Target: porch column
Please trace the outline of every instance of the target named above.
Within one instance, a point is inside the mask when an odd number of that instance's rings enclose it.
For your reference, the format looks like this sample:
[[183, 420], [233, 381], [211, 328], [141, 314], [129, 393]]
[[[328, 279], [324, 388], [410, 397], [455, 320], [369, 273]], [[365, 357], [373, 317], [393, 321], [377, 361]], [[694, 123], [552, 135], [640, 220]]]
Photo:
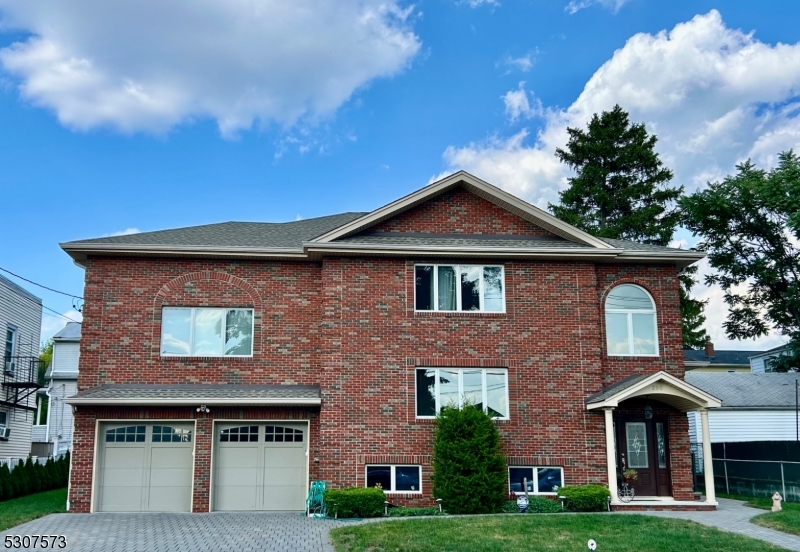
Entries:
[[605, 418], [605, 426], [606, 446], [607, 458], [608, 484], [611, 496], [611, 504], [620, 504], [619, 498], [617, 492], [617, 481], [616, 462], [613, 417], [613, 408], [604, 408]]
[[712, 455], [710, 439], [709, 421], [707, 409], [700, 409], [701, 418], [703, 449], [705, 486], [706, 490], [706, 502], [711, 503], [716, 503], [715, 494]]

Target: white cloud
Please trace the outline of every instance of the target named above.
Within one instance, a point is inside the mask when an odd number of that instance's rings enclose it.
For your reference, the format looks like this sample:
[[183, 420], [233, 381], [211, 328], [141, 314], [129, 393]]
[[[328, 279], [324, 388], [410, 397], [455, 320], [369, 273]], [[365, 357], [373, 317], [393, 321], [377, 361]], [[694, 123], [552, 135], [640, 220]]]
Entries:
[[[684, 184], [688, 193], [734, 171], [736, 163], [750, 157], [763, 168], [776, 164], [778, 152], [791, 148], [800, 149], [800, 44], [767, 44], [742, 31], [726, 27], [718, 11], [714, 10], [661, 33], [635, 35], [591, 76], [578, 98], [567, 109], [544, 108], [542, 128], [534, 135], [526, 128], [507, 138], [495, 135], [485, 140], [461, 146], [450, 145], [443, 154], [448, 173], [463, 168], [542, 207], [558, 200], [558, 191], [565, 188], [570, 171], [553, 156], [556, 148], [567, 144], [566, 127], [585, 127], [592, 114], [611, 109], [617, 102], [630, 113], [632, 122], [645, 122], [649, 131], [658, 135], [657, 152], [675, 174], [674, 184]], [[727, 312], [719, 291], [700, 287], [699, 296], [710, 299], [708, 329], [718, 346], [746, 343], [727, 341], [722, 334], [721, 323]], [[508, 97], [521, 99], [517, 89], [502, 97], [508, 109]], [[765, 346], [781, 338], [774, 336], [757, 341]]]
[[515, 58], [507, 55], [500, 61], [496, 63], [496, 67], [507, 67], [505, 74], [509, 74], [513, 70], [517, 70], [524, 73], [530, 71], [536, 61], [536, 57], [539, 51], [537, 50]]
[[458, 3], [466, 4], [472, 8], [476, 8], [483, 5], [487, 5], [495, 7], [500, 5], [500, 2], [496, 0], [462, 0]]
[[[42, 316], [41, 333], [41, 341], [43, 342], [51, 338], [56, 333], [65, 327], [69, 321], [62, 317], [49, 313], [45, 311]], [[75, 310], [69, 310], [62, 313], [65, 317], [78, 322], [83, 322], [82, 313]]]
[[19, 79], [21, 96], [34, 104], [54, 111], [64, 126], [82, 130], [106, 126], [125, 132], [163, 132], [176, 125], [198, 119], [215, 119], [223, 135], [230, 136], [257, 123], [290, 126], [302, 119], [312, 121], [331, 114], [356, 91], [376, 78], [392, 76], [403, 70], [418, 51], [421, 43], [411, 29], [413, 10], [400, 8], [400, 0], [309, 0], [305, 2], [234, 0], [200, 0], [191, 3], [148, 0], [121, 3], [92, 0], [58, 1], [0, 0], [0, 27], [28, 32], [32, 36], [0, 51], [0, 61], [5, 70]]
[[616, 13], [630, 0], [571, 0], [565, 9], [570, 15], [574, 14], [582, 9], [595, 5], [599, 5]]
[[521, 118], [526, 119], [544, 116], [545, 112], [541, 102], [538, 98], [532, 96], [532, 106], [528, 96], [528, 92], [524, 89], [524, 81], [519, 83], [518, 89], [509, 91], [502, 97], [505, 104], [505, 112], [511, 122], [515, 122]]
[[120, 231], [105, 235], [108, 236], [119, 236], [137, 234], [141, 232], [138, 228], [130, 227]]

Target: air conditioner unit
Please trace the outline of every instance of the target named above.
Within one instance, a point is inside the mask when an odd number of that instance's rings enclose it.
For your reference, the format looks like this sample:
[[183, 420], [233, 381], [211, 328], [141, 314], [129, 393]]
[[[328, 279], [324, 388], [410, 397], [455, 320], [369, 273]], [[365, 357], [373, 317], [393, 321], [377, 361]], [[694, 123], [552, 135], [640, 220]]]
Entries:
[[13, 362], [5, 362], [4, 369], [5, 373], [13, 374], [15, 370], [15, 363]]
[[0, 441], [8, 441], [10, 436], [10, 428], [5, 426], [0, 426]]

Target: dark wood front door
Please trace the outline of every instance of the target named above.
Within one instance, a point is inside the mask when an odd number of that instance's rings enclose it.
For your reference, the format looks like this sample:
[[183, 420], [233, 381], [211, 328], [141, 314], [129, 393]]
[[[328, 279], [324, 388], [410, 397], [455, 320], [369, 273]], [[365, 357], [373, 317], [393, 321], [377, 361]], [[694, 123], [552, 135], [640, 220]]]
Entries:
[[627, 469], [635, 469], [639, 478], [631, 483], [637, 496], [671, 496], [669, 465], [669, 449], [667, 433], [667, 419], [655, 417], [651, 419], [630, 418], [618, 420], [616, 424], [618, 465], [620, 474]]

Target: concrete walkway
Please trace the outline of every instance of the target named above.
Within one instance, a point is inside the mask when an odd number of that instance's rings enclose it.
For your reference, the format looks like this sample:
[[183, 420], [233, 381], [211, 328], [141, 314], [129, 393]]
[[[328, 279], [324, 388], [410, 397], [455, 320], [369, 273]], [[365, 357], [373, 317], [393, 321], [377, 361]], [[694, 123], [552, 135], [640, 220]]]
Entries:
[[742, 502], [734, 500], [720, 498], [717, 511], [702, 512], [692, 511], [669, 511], [629, 512], [668, 518], [691, 520], [709, 526], [763, 540], [789, 550], [800, 552], [800, 536], [795, 536], [750, 523], [750, 519], [767, 511], [749, 507]]

